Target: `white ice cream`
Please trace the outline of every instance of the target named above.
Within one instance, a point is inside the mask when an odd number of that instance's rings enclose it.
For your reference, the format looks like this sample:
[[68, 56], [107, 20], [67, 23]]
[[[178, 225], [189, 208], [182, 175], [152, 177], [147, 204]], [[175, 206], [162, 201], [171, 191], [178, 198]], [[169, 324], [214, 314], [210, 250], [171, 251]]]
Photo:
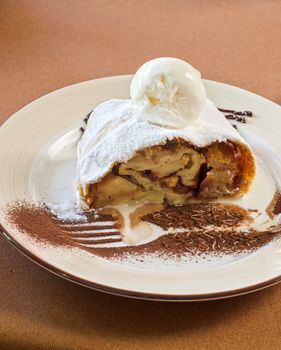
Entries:
[[186, 62], [178, 58], [162, 57], [147, 62], [138, 69], [131, 82], [130, 93], [132, 102], [137, 105], [142, 109], [142, 113], [146, 120], [154, 124], [166, 127], [175, 128], [179, 129], [196, 120], [205, 106], [206, 94], [204, 86], [202, 82], [200, 72]]

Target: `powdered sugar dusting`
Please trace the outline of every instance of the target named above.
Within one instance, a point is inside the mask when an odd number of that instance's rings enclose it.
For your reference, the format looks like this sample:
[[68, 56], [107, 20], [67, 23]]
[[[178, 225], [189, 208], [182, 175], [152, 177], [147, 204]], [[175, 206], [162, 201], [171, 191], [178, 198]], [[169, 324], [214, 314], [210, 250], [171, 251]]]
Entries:
[[177, 130], [158, 126], [148, 122], [142, 115], [142, 109], [129, 100], [113, 99], [101, 104], [93, 111], [88, 121], [87, 127], [83, 136], [78, 145], [78, 179], [82, 185], [96, 182], [110, 171], [114, 163], [119, 162], [126, 162], [133, 156], [135, 152], [144, 148], [156, 145], [163, 144], [168, 140], [172, 140], [176, 138], [181, 138], [199, 147], [203, 147], [213, 142], [230, 140], [239, 142], [245, 145], [249, 146], [225, 118], [224, 116], [208, 98], [206, 101], [206, 106], [199, 116], [199, 118], [185, 128]]
[[81, 221], [86, 221], [86, 218], [83, 212], [72, 203], [70, 201], [70, 203], [66, 201], [63, 201], [58, 203], [54, 203], [48, 202], [48, 206], [51, 212], [52, 213], [58, 218], [65, 221], [74, 221], [72, 220]]

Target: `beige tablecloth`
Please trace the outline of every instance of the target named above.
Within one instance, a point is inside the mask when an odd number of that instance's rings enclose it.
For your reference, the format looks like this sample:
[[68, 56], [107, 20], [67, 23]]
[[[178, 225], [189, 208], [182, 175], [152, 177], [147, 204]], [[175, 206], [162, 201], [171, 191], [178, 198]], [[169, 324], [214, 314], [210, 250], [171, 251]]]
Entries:
[[[33, 0], [1, 0], [0, 5], [0, 123], [25, 104], [50, 91], [72, 83], [104, 76], [131, 73], [146, 60], [159, 56], [176, 56], [187, 60], [200, 70], [205, 78], [225, 82], [245, 88], [281, 103], [281, 1], [226, 1], [145, 0], [141, 1]], [[250, 295], [220, 301], [179, 304], [138, 301], [104, 294], [87, 289], [63, 280], [37, 266], [12, 247], [2, 236], [0, 242], [0, 349], [223, 349], [280, 349], [281, 323], [281, 284]]]

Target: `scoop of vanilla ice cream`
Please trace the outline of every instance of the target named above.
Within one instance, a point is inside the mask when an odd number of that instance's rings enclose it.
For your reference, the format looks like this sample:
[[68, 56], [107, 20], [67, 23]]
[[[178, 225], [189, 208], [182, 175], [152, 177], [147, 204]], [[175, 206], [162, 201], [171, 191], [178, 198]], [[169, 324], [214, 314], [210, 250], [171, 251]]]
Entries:
[[130, 93], [132, 101], [141, 108], [141, 112], [146, 120], [154, 124], [166, 127], [175, 128], [182, 128], [195, 121], [205, 106], [206, 94], [204, 86], [202, 82], [200, 72], [186, 62], [181, 59], [166, 57], [151, 60], [142, 65], [133, 77], [130, 88]]

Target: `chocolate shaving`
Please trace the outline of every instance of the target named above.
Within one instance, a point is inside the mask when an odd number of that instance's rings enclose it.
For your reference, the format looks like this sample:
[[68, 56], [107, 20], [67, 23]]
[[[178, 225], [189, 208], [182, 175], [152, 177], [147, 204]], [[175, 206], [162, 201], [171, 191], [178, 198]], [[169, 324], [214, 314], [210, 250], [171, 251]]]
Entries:
[[228, 114], [224, 116], [226, 117], [225, 118], [230, 120], [234, 120], [238, 122], [245, 123], [246, 123], [246, 118], [244, 116], [240, 116]]
[[230, 120], [234, 120], [241, 123], [246, 123], [246, 117], [252, 117], [253, 115], [254, 114], [250, 111], [237, 111], [229, 109], [218, 108], [218, 110], [225, 114], [225, 118]]
[[196, 227], [202, 228], [211, 225], [218, 227], [233, 227], [244, 222], [249, 222], [251, 219], [247, 211], [237, 206], [233, 205], [196, 204], [189, 204], [191, 205], [179, 206], [166, 206], [162, 211], [155, 213], [143, 216], [142, 220], [155, 224], [166, 230], [173, 228], [192, 228]]
[[83, 118], [84, 125], [81, 127], [80, 126], [80, 130], [83, 134], [85, 131], [85, 129], [86, 127], [90, 116], [93, 111], [91, 111], [85, 116], [87, 117]]
[[90, 116], [91, 115], [93, 111], [90, 111], [83, 120], [85, 124], [87, 124]]

